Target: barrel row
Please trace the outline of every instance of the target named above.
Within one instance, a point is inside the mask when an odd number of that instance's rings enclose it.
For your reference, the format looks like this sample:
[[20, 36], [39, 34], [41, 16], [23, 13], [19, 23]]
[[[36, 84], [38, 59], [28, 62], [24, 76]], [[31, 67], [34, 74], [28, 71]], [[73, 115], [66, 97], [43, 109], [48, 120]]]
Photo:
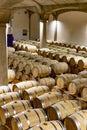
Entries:
[[[55, 80], [53, 78], [49, 77], [45, 78], [40, 78], [42, 79], [38, 80], [38, 85], [41, 86], [48, 86], [51, 91], [53, 89], [55, 85], [57, 85], [56, 87], [56, 91], [58, 90], [62, 90], [64, 95], [67, 96], [64, 98], [68, 98], [69, 95], [70, 99], [73, 99], [74, 97], [81, 96], [86, 102], [86, 94], [87, 78], [87, 71], [83, 71], [78, 74], [79, 75], [73, 74], [69, 74], [65, 73], [67, 74], [62, 74], [58, 76], [57, 76]], [[26, 87], [26, 85], [24, 85], [23, 86], [24, 82], [20, 82], [20, 83], [14, 85], [13, 90], [14, 91], [19, 90], [21, 91], [25, 89], [28, 89], [28, 87]], [[27, 84], [29, 82], [28, 80]], [[25, 81], [25, 84], [27, 83]], [[33, 82], [35, 82], [34, 80]], [[31, 88], [31, 85], [30, 86]]]
[[14, 41], [14, 48], [17, 50], [22, 50], [32, 52], [36, 52], [37, 50], [37, 49], [36, 45], [33, 45], [32, 43], [32, 45], [19, 41], [20, 42]]
[[63, 52], [62, 49], [60, 53], [59, 51], [57, 52], [53, 51], [55, 52], [47, 51], [38, 50], [38, 54], [42, 56], [47, 57], [53, 59], [55, 59], [61, 62], [65, 62], [69, 65], [70, 69], [70, 72], [73, 73], [77, 73], [85, 69], [86, 67], [87, 69], [87, 58], [86, 60], [87, 54], [82, 55], [84, 54], [81, 53], [79, 57], [77, 54], [70, 54], [66, 52]]
[[[80, 108], [78, 104], [77, 105], [77, 101], [73, 100], [67, 101], [68, 102], [60, 101], [55, 104], [51, 106], [47, 109], [47, 115], [46, 112], [43, 108], [31, 109], [31, 107], [28, 100], [23, 100], [21, 101], [14, 101], [6, 104], [0, 107], [0, 114], [1, 112], [0, 116], [1, 122], [4, 126], [5, 124], [13, 130], [20, 130], [18, 129], [23, 130], [25, 130], [30, 128], [36, 125], [39, 125], [41, 123], [47, 123], [44, 121], [52, 120], [56, 121], [58, 120], [62, 120], [66, 118], [76, 112], [80, 110]], [[62, 128], [61, 126], [62, 130], [63, 130], [63, 127]], [[60, 126], [62, 125], [63, 126], [62, 123]], [[55, 125], [54, 129], [56, 127]], [[21, 110], [20, 108], [21, 106]]]
[[[13, 121], [11, 120], [11, 123], [10, 124], [11, 124], [11, 126], [9, 126], [9, 124], [7, 125], [13, 129], [15, 129], [13, 128], [15, 123], [15, 127], [16, 129], [19, 129], [19, 127], [20, 125], [19, 124], [22, 124], [22, 127], [20, 129], [23, 129], [24, 126], [24, 130], [26, 128], [26, 129], [32, 127], [33, 125], [32, 124], [34, 124], [34, 122], [32, 121], [33, 119], [32, 119], [32, 116], [35, 116], [33, 115], [28, 117], [28, 113], [27, 112], [29, 112], [30, 113], [30, 111], [33, 111], [33, 110], [30, 109], [26, 111], [23, 111], [26, 110], [27, 108], [29, 108], [29, 107], [31, 108], [31, 106], [28, 100], [26, 101], [26, 100], [23, 101], [23, 100], [19, 101], [17, 100], [17, 101], [13, 101], [13, 102], [8, 103], [0, 107], [1, 112], [0, 113], [2, 113], [0, 118], [1, 118], [2, 124], [5, 124], [6, 122], [8, 122], [8, 119], [9, 117], [13, 117], [11, 119], [13, 119]], [[80, 106], [79, 106], [77, 101], [72, 100], [72, 101], [66, 101], [65, 103], [64, 101], [60, 101], [62, 98], [61, 97], [62, 94], [60, 95], [60, 94], [58, 95], [58, 92], [54, 94], [54, 96], [53, 97], [51, 93], [48, 93], [50, 96], [47, 96], [47, 99], [45, 98], [42, 99], [42, 100], [40, 100], [42, 104], [44, 104], [44, 105], [42, 105], [41, 109], [43, 108], [46, 108], [42, 106], [47, 106], [45, 105], [46, 104], [48, 105], [50, 101], [52, 104], [49, 105], [50, 107], [48, 107], [47, 112], [48, 113], [47, 116], [49, 118], [49, 120], [54, 120], [52, 118], [54, 118], [54, 116], [53, 117], [50, 117], [50, 115], [52, 116], [52, 114], [49, 113], [54, 113], [53, 115], [55, 115], [55, 118], [57, 117], [60, 120], [62, 119], [62, 120], [65, 119], [65, 117], [67, 117], [69, 115], [73, 114], [75, 112], [80, 110]], [[35, 118], [36, 120], [34, 120], [35, 121], [35, 125], [41, 123], [41, 120], [42, 120], [42, 122], [46, 121], [47, 120], [46, 115], [44, 116], [43, 117], [41, 116], [41, 113], [39, 119], [38, 118]], [[54, 108], [54, 109], [56, 112], [52, 112], [52, 111], [50, 111], [51, 108]], [[61, 99], [58, 101], [58, 96], [59, 96], [59, 99]], [[31, 124], [30, 123], [28, 123], [29, 121], [32, 122]], [[39, 99], [41, 98], [38, 95]], [[45, 99], [43, 103], [43, 99]], [[21, 110], [20, 110], [20, 107], [21, 107]], [[43, 119], [45, 118], [46, 120]], [[46, 97], [46, 95], [44, 97]], [[38, 104], [37, 102], [36, 104]], [[54, 104], [53, 106], [52, 104]], [[55, 108], [54, 106], [56, 106]], [[40, 112], [41, 110], [39, 110]], [[20, 113], [21, 111], [22, 113]], [[55, 113], [57, 113], [57, 115]], [[62, 116], [60, 117], [60, 115]], [[40, 117], [42, 118], [40, 119]], [[19, 122], [19, 120], [21, 121]], [[37, 120], [39, 120], [39, 122]], [[37, 121], [38, 123], [36, 123]], [[58, 103], [55, 102], [58, 102]], [[53, 103], [56, 103], [56, 104]], [[55, 105], [58, 104], [58, 105]], [[39, 106], [40, 109], [40, 106]], [[36, 112], [33, 112], [36, 113]], [[65, 109], [63, 110], [63, 109]], [[34, 111], [36, 111], [34, 110]], [[44, 111], [42, 110], [42, 111]], [[59, 111], [59, 110], [61, 110]], [[59, 112], [59, 114], [58, 113]], [[65, 114], [64, 113], [65, 112]], [[19, 113], [17, 114], [17, 113]], [[60, 114], [60, 113], [62, 113]], [[36, 116], [36, 117], [38, 117]], [[28, 121], [28, 120], [30, 120]], [[47, 101], [48, 100], [48, 101]], [[25, 103], [24, 103], [25, 102]], [[27, 102], [27, 103], [26, 103]], [[51, 106], [52, 105], [52, 106]], [[57, 108], [58, 107], [58, 108]], [[56, 108], [56, 109], [55, 109]], [[7, 114], [6, 114], [7, 113]], [[16, 115], [15, 114], [16, 114]], [[31, 114], [30, 114], [31, 115]], [[12, 116], [13, 115], [13, 116]], [[58, 117], [57, 117], [58, 116]], [[31, 117], [31, 118], [30, 118]], [[15, 118], [15, 119], [14, 118]], [[12, 123], [13, 122], [13, 123]]]
[[[43, 49], [38, 50], [38, 54], [40, 54], [47, 57], [59, 60], [59, 61], [66, 62], [68, 63], [71, 69], [70, 69], [72, 73], [74, 70], [74, 73], [78, 73], [80, 71], [84, 69], [84, 67], [87, 68], [87, 65], [86, 58], [83, 57], [87, 57], [87, 54], [84, 54], [84, 52], [82, 52], [78, 54], [75, 49], [73, 49], [67, 48], [67, 49], [63, 47], [59, 48], [61, 47], [56, 45], [58, 44], [54, 45], [56, 44], [50, 46], [52, 47], [49, 49], [49, 45], [47, 51], [44, 51], [47, 49], [43, 50]], [[50, 50], [51, 48], [51, 52]], [[56, 53], [55, 51], [56, 49]], [[41, 54], [40, 52], [41, 50]]]
[[24, 44], [33, 45], [37, 47], [38, 48], [40, 48], [40, 42], [39, 41], [27, 40], [17, 40], [19, 41], [15, 40], [13, 46], [15, 49], [16, 47], [16, 45], [19, 44]]
[[82, 46], [78, 44], [74, 44], [64, 43], [53, 42], [52, 40], [52, 42], [50, 41], [46, 42], [48, 43], [48, 46], [54, 45], [55, 47], [60, 46], [58, 47], [63, 47], [73, 49], [73, 48], [77, 50], [77, 52], [80, 51], [87, 51], [87, 47], [86, 46]]
[[67, 64], [64, 62], [62, 62], [62, 63], [55, 60], [55, 61], [48, 59], [46, 59], [46, 58], [42, 60], [42, 57], [39, 57], [35, 58], [35, 56], [33, 61], [33, 59], [31, 60], [24, 57], [21, 58], [20, 56], [19, 58], [19, 54], [17, 59], [15, 55], [13, 59], [11, 58], [13, 57], [9, 57], [9, 61], [8, 59], [10, 65], [9, 67], [14, 69], [16, 74], [16, 79], [22, 81], [31, 79], [41, 77], [41, 78], [49, 76], [55, 77], [54, 76], [57, 74], [68, 72], [69, 68]]
[[81, 72], [77, 74], [79, 75], [73, 74], [62, 74], [58, 76], [57, 75], [56, 82], [57, 86], [55, 88], [56, 91], [58, 91], [58, 89], [62, 91], [63, 93], [64, 100], [70, 99], [74, 99], [78, 98], [77, 99], [79, 98], [80, 103], [82, 104], [83, 101], [85, 105], [86, 106], [82, 105], [83, 108], [86, 108], [87, 107], [86, 103], [87, 105], [87, 72], [86, 70], [85, 71], [81, 71]]
[[64, 122], [66, 129], [69, 130], [72, 128], [72, 130], [86, 130], [87, 128], [87, 110], [82, 110], [80, 111], [79, 111], [75, 113], [70, 116], [67, 117]]

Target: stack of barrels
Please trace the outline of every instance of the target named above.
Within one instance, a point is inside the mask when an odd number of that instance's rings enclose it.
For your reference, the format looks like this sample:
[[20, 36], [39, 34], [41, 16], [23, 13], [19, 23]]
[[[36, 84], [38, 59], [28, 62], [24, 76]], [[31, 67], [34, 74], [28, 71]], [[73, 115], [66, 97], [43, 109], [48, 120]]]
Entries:
[[22, 50], [30, 52], [36, 52], [37, 51], [37, 47], [35, 45], [31, 45], [23, 42], [24, 43], [20, 42], [14, 41], [14, 48], [17, 50]]
[[34, 79], [40, 80], [40, 79], [44, 81], [46, 80], [42, 78], [49, 78], [47, 79], [51, 81], [53, 77], [54, 79], [57, 74], [65, 73], [69, 71], [69, 67], [67, 63], [63, 62], [59, 62], [56, 60], [52, 60], [48, 58], [43, 58], [42, 56], [38, 56], [35, 52], [35, 54], [22, 52], [21, 51], [19, 52], [14, 52], [16, 53], [10, 56], [9, 54], [8, 63], [9, 65], [8, 66], [15, 71], [15, 80], [13, 82], [15, 83], [19, 81], [22, 81]]
[[56, 88], [62, 91], [63, 91], [63, 96], [65, 100], [68, 99], [74, 99], [78, 98], [76, 99], [81, 103], [82, 107], [83, 108], [87, 108], [87, 102], [86, 104], [87, 100], [87, 96], [86, 96], [87, 94], [86, 93], [87, 89], [86, 91], [87, 87], [87, 71], [85, 70], [86, 71], [82, 71], [77, 74], [79, 75], [73, 74], [62, 74], [56, 77], [56, 83], [58, 88]]
[[[87, 71], [81, 71], [85, 67], [86, 69], [86, 61], [84, 61], [85, 57], [80, 57], [80, 55], [76, 51], [80, 49], [72, 49], [72, 53], [70, 53], [71, 50], [67, 44], [65, 51], [63, 46], [61, 50], [63, 51], [64, 50], [64, 54], [61, 54], [60, 48], [60, 45], [55, 48], [56, 42], [53, 46], [53, 44], [49, 44], [50, 47], [46, 49], [46, 53], [44, 52], [42, 48], [42, 52], [39, 49], [37, 53], [25, 52], [22, 45], [21, 49], [24, 51], [18, 51], [13, 52], [9, 53], [9, 68], [13, 69], [14, 70], [16, 79], [15, 78], [13, 82], [13, 76], [8, 76], [12, 78], [8, 81], [14, 83], [14, 84], [8, 86], [4, 86], [0, 87], [0, 118], [1, 124], [6, 128], [4, 129], [15, 130], [50, 130], [70, 130], [72, 127], [72, 130], [86, 130], [86, 126], [87, 118], [86, 120], [87, 110], [86, 112], [87, 104], [86, 88], [87, 84]], [[49, 48], [51, 48], [53, 47], [52, 54]], [[71, 55], [69, 55], [65, 56], [63, 55], [67, 53]], [[39, 56], [38, 53], [39, 53], [44, 56]], [[20, 50], [21, 45], [19, 45], [19, 50]], [[54, 57], [54, 60], [49, 58]], [[79, 70], [74, 70], [76, 69], [77, 66]], [[76, 57], [73, 55], [77, 53]], [[47, 52], [47, 58], [45, 57]], [[20, 80], [17, 83], [16, 80]], [[24, 40], [25, 44], [26, 46], [26, 42]], [[76, 74], [71, 74], [72, 72]]]

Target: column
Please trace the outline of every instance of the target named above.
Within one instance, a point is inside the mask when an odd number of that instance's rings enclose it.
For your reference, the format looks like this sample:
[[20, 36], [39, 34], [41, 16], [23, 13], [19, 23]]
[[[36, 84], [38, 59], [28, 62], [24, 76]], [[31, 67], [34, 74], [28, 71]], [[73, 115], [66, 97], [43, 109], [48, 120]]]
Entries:
[[8, 83], [8, 77], [7, 79], [8, 75], [8, 67], [7, 58], [8, 60], [7, 51], [6, 38], [6, 24], [1, 24], [0, 22], [0, 86], [5, 85], [9, 84]]
[[55, 28], [54, 37], [54, 41], [57, 41], [57, 14], [53, 14], [53, 19], [55, 22]]
[[40, 43], [41, 47], [46, 47], [46, 20], [42, 20], [40, 24]]
[[55, 25], [56, 23], [55, 28], [54, 37], [54, 41], [57, 41], [57, 21], [54, 22], [56, 22]]
[[33, 13], [32, 11], [28, 11], [29, 19], [29, 40], [31, 40], [31, 17]]

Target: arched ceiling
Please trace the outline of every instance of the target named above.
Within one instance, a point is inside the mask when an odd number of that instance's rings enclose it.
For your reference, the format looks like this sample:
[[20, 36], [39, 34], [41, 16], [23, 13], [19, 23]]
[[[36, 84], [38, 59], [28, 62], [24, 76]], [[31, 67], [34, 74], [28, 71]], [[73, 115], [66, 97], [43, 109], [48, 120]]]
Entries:
[[44, 15], [57, 12], [58, 14], [63, 12], [65, 11], [72, 10], [76, 10], [85, 11], [86, 13], [87, 9], [87, 0], [0, 0], [0, 23], [3, 22], [7, 22], [10, 15], [12, 11], [20, 8], [25, 8], [32, 11], [36, 12], [40, 14], [46, 14]]

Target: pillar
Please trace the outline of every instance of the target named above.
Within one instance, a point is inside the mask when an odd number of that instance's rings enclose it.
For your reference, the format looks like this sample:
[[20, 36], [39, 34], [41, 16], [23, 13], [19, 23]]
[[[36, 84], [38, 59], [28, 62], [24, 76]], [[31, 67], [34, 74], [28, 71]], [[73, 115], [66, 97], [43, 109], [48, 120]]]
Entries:
[[8, 67], [7, 58], [8, 60], [7, 51], [6, 38], [6, 24], [1, 24], [0, 22], [0, 86], [5, 85], [9, 84], [8, 83], [8, 77], [7, 79], [8, 75], [7, 77], [8, 71]]
[[55, 21], [56, 23], [54, 35], [54, 41], [57, 41], [57, 21]]
[[54, 41], [57, 41], [57, 14], [53, 14], [53, 19], [55, 22], [55, 28], [54, 37]]
[[46, 20], [42, 20], [40, 23], [40, 43], [41, 47], [46, 47]]
[[31, 17], [33, 13], [32, 11], [28, 11], [29, 19], [29, 38], [31, 41]]

